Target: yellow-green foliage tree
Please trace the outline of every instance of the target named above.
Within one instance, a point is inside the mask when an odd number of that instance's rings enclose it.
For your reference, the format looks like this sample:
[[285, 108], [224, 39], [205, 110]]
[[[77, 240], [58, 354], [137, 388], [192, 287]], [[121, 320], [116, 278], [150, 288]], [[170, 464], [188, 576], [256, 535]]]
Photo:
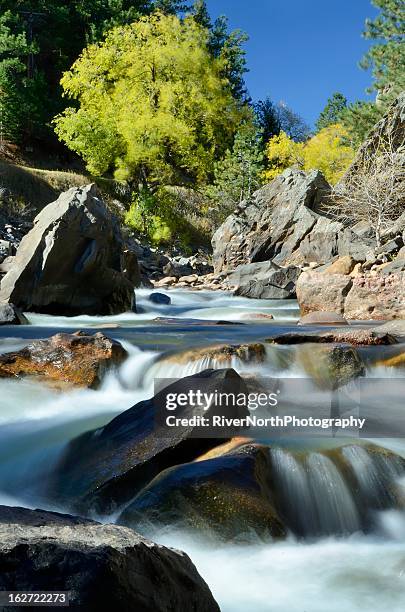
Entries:
[[307, 170], [319, 169], [331, 184], [336, 184], [354, 159], [355, 151], [348, 141], [348, 131], [340, 124], [333, 124], [324, 128], [304, 143], [296, 143], [284, 133], [274, 137], [267, 143], [266, 152], [268, 167], [264, 174], [265, 180], [272, 180], [286, 169], [293, 166]]
[[283, 130], [279, 134], [274, 136], [267, 142], [266, 149], [267, 167], [263, 174], [264, 180], [270, 181], [280, 174], [286, 169], [290, 167], [303, 167], [304, 162], [303, 153], [304, 144], [296, 142], [289, 137]]
[[90, 172], [97, 174], [113, 171], [116, 177], [146, 186], [206, 180], [213, 168], [214, 161], [222, 156], [232, 142], [235, 131], [246, 111], [242, 104], [234, 100], [228, 80], [224, 76], [224, 58], [213, 58], [207, 46], [209, 32], [190, 17], [181, 21], [175, 16], [157, 12], [130, 25], [112, 29], [102, 43], [89, 46], [61, 80], [65, 95], [77, 100], [77, 106], [68, 109], [55, 119], [55, 129], [60, 139], [84, 159]]
[[354, 149], [348, 143], [348, 131], [340, 124], [333, 124], [320, 130], [317, 134], [307, 141], [304, 147], [304, 170], [319, 169], [330, 183], [334, 185], [343, 175], [353, 160], [355, 153]]

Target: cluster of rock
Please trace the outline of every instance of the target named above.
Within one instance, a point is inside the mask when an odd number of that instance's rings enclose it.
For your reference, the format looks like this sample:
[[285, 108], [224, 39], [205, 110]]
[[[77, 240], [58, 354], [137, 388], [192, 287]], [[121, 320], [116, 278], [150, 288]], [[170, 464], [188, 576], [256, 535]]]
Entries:
[[202, 276], [212, 273], [213, 268], [209, 261], [210, 258], [209, 253], [201, 249], [192, 255], [187, 257], [182, 254], [176, 246], [170, 250], [158, 247], [153, 247], [141, 244], [138, 240], [132, 238], [129, 242], [131, 249], [137, 254], [142, 282], [146, 286], [151, 286], [151, 282], [159, 286], [159, 282], [165, 278], [165, 282], [160, 284], [167, 286], [176, 285], [184, 286], [184, 277], [191, 277], [197, 279]]
[[358, 319], [362, 320], [377, 319], [405, 318], [405, 255], [399, 254], [394, 262], [388, 263], [374, 264], [357, 262], [348, 256], [339, 259], [330, 265], [303, 272], [298, 279], [296, 290], [301, 312], [305, 314], [313, 311], [322, 310], [332, 311], [343, 314], [348, 319]]
[[[9, 215], [6, 216], [0, 213], [0, 273], [7, 271], [7, 264], [3, 266], [4, 261], [10, 256], [14, 256], [20, 242], [23, 237], [32, 227], [32, 223]], [[1, 196], [0, 198], [0, 205], [1, 203]]]
[[[229, 365], [233, 356], [247, 351], [260, 361], [264, 353], [263, 344], [250, 347], [221, 347], [200, 350], [199, 355], [222, 361], [222, 370], [207, 370], [174, 382], [150, 399], [139, 403], [116, 417], [104, 427], [83, 434], [70, 442], [54, 471], [46, 492], [50, 498], [83, 515], [117, 513], [117, 523], [143, 530], [173, 523], [178, 527], [212, 533], [223, 539], [250, 540], [252, 536], [283, 538], [292, 527], [279, 504], [279, 491], [274, 487], [272, 462], [268, 446], [250, 439], [248, 425], [233, 426], [216, 437], [206, 436], [197, 422], [181, 423], [170, 431], [156, 417], [156, 411], [168, 394], [186, 393], [191, 389], [201, 388], [201, 379], [204, 379], [204, 391], [238, 394], [262, 390], [257, 381], [239, 376]], [[306, 371], [318, 388], [332, 391], [365, 374], [366, 366], [360, 352], [352, 344], [361, 344], [361, 338], [348, 328], [338, 331], [345, 345], [336, 345], [337, 338], [326, 337], [315, 347], [310, 334], [299, 343], [294, 352], [296, 363]], [[209, 417], [219, 414], [243, 420], [249, 413], [246, 406], [235, 401], [224, 408], [210, 405], [204, 414]], [[396, 337], [377, 330], [363, 330], [365, 343], [386, 344], [396, 343]], [[199, 416], [201, 408], [189, 404], [177, 407], [176, 418]], [[268, 341], [284, 343], [281, 335]], [[375, 447], [374, 453], [387, 453]], [[182, 363], [181, 355], [176, 359]], [[183, 358], [188, 359], [187, 351]]]
[[[330, 215], [331, 188], [319, 171], [305, 172], [291, 168], [252, 195], [251, 200], [242, 202], [217, 230], [212, 239], [214, 269], [221, 287], [235, 290], [236, 294], [248, 297], [280, 299], [297, 296], [303, 314], [319, 310], [331, 310], [353, 319], [371, 319], [400, 318], [405, 316], [405, 212], [382, 234], [382, 244], [377, 245], [374, 229], [365, 220], [349, 226]], [[405, 138], [405, 93], [397, 101], [364, 144], [342, 183], [349, 182], [358, 169], [364, 156], [375, 152], [376, 143], [382, 136], [397, 148], [398, 156], [402, 155]]]

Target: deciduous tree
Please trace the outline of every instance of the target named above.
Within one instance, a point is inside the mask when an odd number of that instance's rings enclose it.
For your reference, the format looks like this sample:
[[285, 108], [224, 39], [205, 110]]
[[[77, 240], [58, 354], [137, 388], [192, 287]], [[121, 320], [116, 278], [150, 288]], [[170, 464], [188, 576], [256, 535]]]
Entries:
[[223, 57], [213, 58], [208, 48], [208, 32], [190, 17], [182, 21], [175, 16], [166, 16], [159, 12], [129, 25], [112, 29], [103, 43], [90, 45], [63, 78], [62, 83], [66, 95], [76, 99], [79, 108], [70, 107], [55, 120], [55, 128], [60, 138], [73, 150], [82, 156], [91, 172], [101, 174], [111, 170], [119, 178], [150, 186], [165, 183], [185, 184], [190, 181], [204, 181], [210, 176], [214, 162], [222, 156], [232, 141], [238, 124], [246, 114], [246, 108], [234, 100], [228, 80], [223, 77], [224, 61]]

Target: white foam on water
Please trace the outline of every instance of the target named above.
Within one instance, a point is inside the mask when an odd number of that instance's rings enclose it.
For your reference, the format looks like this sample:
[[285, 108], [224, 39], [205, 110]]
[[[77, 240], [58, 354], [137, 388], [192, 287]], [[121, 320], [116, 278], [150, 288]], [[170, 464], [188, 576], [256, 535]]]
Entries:
[[[54, 327], [81, 328], [97, 327], [110, 324], [116, 324], [123, 327], [142, 325], [160, 317], [184, 319], [192, 319], [238, 321], [244, 319], [250, 314], [258, 313], [272, 314], [276, 319], [292, 321], [298, 320], [300, 314], [296, 300], [259, 300], [237, 297], [227, 292], [194, 291], [183, 289], [162, 290], [158, 289], [136, 289], [137, 305], [140, 311], [139, 313], [130, 312], [109, 316], [94, 316], [82, 315], [73, 317], [53, 316], [34, 313], [25, 313], [31, 324], [44, 327]], [[159, 305], [152, 302], [148, 299], [151, 293], [162, 293], [171, 297], [171, 303]]]
[[281, 543], [271, 543], [249, 546], [226, 545], [212, 546], [197, 542], [186, 535], [174, 532], [163, 535], [160, 542], [186, 551], [209, 586], [223, 612], [403, 612], [405, 604], [405, 542], [382, 541], [376, 538], [357, 536], [341, 539], [331, 538], [308, 544], [291, 540]]

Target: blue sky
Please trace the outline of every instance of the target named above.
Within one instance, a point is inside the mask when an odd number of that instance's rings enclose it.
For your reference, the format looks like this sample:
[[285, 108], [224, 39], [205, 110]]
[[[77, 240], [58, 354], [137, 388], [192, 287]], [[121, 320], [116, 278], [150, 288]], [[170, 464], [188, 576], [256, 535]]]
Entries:
[[371, 0], [206, 0], [212, 18], [224, 13], [228, 16], [232, 29], [239, 28], [247, 32], [250, 38], [246, 45], [248, 68], [246, 79], [250, 94], [254, 100], [262, 99], [269, 95], [275, 101], [283, 100], [312, 125], [324, 106], [328, 97], [335, 91], [342, 91], [350, 101], [369, 98], [364, 90], [371, 84], [370, 74], [358, 68], [358, 62], [371, 43], [361, 37], [366, 17], [374, 17], [378, 12], [371, 4]]

